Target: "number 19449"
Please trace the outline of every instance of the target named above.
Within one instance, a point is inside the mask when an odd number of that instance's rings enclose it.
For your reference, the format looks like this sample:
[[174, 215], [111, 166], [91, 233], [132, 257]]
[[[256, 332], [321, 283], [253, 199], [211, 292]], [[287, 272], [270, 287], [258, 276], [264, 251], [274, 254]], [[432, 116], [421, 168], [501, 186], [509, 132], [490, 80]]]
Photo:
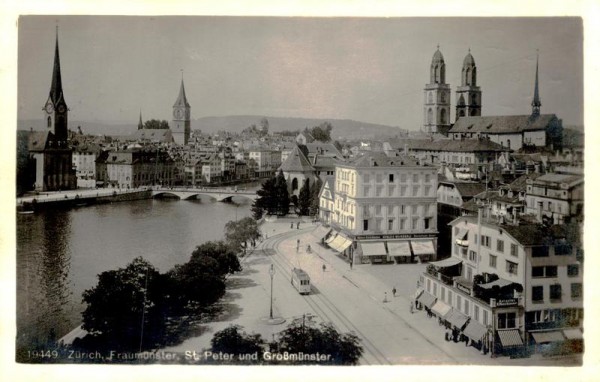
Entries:
[[35, 350], [31, 351], [28, 351], [28, 357], [31, 358], [57, 358], [58, 356], [58, 351], [54, 350]]

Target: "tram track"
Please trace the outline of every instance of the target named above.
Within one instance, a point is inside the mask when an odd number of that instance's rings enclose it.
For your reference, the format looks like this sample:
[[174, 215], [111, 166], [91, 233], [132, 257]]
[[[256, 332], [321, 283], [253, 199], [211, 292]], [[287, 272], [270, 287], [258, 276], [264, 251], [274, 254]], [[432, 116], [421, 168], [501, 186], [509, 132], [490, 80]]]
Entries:
[[[306, 296], [304, 298], [307, 304], [320, 319], [324, 322], [329, 322], [339, 331], [355, 333], [359, 338], [365, 352], [363, 354], [361, 358], [361, 363], [369, 365], [387, 365], [392, 364], [387, 358], [349, 318], [319, 289], [319, 293]], [[280, 234], [262, 243], [262, 249], [271, 252], [270, 259], [278, 271], [287, 278], [291, 278], [291, 269], [297, 266], [277, 250], [282, 242], [297, 235], [297, 231], [293, 231]]]

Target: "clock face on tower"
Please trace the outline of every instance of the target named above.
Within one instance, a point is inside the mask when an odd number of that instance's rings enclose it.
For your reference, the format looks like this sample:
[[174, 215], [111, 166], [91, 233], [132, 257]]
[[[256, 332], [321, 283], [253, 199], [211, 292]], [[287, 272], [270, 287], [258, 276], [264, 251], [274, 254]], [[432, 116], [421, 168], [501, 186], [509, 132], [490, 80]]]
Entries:
[[66, 110], [65, 106], [64, 105], [60, 105], [58, 108], [58, 112], [60, 113], [64, 113]]
[[45, 108], [45, 111], [49, 114], [51, 114], [54, 110], [53, 104], [49, 102], [49, 103], [46, 104], [44, 110]]
[[173, 114], [174, 118], [178, 119], [182, 119], [184, 114], [182, 109], [175, 109], [173, 112]]

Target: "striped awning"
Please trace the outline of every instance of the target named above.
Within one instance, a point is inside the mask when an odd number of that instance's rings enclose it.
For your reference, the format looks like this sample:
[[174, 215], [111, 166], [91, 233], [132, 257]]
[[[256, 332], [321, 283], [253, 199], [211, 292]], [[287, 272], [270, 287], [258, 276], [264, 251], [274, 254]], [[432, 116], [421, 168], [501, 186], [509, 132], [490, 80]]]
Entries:
[[468, 317], [459, 311], [455, 309], [451, 309], [448, 313], [444, 318], [447, 321], [451, 324], [459, 329], [463, 329], [462, 328], [466, 323], [468, 319]]
[[418, 287], [415, 292], [412, 299], [417, 300], [424, 291], [422, 288]]
[[444, 302], [440, 300], [437, 300], [431, 309], [433, 313], [437, 315], [439, 317], [444, 317], [452, 308]]
[[362, 252], [363, 250], [363, 256], [387, 256], [387, 253], [385, 247], [384, 242], [361, 242]]
[[411, 255], [410, 245], [408, 241], [387, 241], [387, 245], [390, 256], [403, 256], [410, 257]]
[[507, 347], [522, 346], [523, 344], [519, 331], [515, 329], [509, 329], [507, 330], [497, 330], [498, 336], [503, 347]]
[[418, 241], [413, 240], [411, 243], [412, 250], [415, 255], [435, 255], [436, 253], [435, 248], [434, 250], [433, 242], [430, 240]]
[[572, 340], [577, 339], [583, 339], [583, 334], [581, 329], [579, 328], [574, 328], [572, 329], [564, 329], [563, 332], [564, 336], [568, 339]]
[[338, 247], [338, 251], [341, 252], [345, 251], [352, 243], [352, 241], [348, 239], [344, 238], [344, 242], [340, 245]]
[[543, 343], [558, 342], [564, 341], [565, 339], [561, 331], [557, 330], [552, 331], [532, 332], [530, 333], [534, 339], [536, 343], [541, 344]]
[[487, 331], [486, 327], [477, 321], [472, 319], [468, 323], [463, 332], [465, 335], [471, 339], [476, 341], [481, 340], [486, 333]]
[[348, 239], [341, 235], [338, 235], [330, 244], [329, 242], [329, 246], [339, 252], [342, 252], [352, 244], [352, 241]]
[[332, 233], [332, 235], [325, 241], [328, 245], [336, 239], [337, 235], [337, 233]]
[[320, 226], [311, 232], [311, 235], [315, 237], [318, 240], [320, 240], [324, 238], [331, 230], [332, 229], [324, 226]]
[[437, 298], [429, 293], [424, 291], [417, 299], [418, 303], [419, 302], [428, 308], [431, 308], [434, 304], [437, 299]]

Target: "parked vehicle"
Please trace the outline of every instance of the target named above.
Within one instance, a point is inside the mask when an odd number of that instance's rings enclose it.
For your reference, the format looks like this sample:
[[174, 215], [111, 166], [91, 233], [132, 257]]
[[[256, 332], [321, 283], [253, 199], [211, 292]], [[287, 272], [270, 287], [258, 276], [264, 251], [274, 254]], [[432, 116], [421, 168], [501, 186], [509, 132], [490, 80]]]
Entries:
[[299, 268], [292, 268], [292, 275], [291, 282], [293, 286], [297, 289], [300, 294], [310, 294], [311, 290], [310, 278], [308, 274], [303, 270]]

